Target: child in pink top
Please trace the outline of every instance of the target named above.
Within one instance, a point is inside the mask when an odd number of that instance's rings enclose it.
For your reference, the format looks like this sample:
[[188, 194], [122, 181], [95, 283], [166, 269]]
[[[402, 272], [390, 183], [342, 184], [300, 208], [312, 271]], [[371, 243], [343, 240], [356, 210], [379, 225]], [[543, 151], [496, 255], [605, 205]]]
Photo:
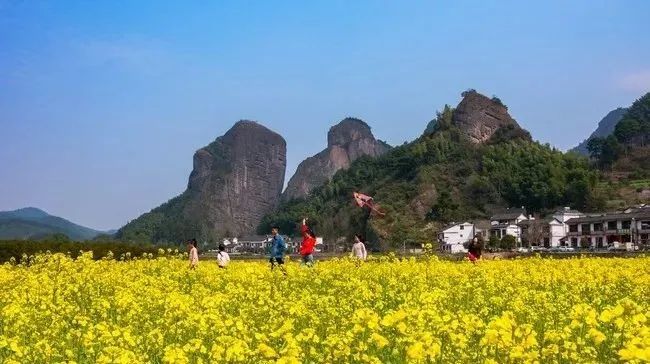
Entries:
[[188, 243], [189, 253], [189, 260], [190, 264], [189, 268], [191, 269], [195, 269], [198, 265], [198, 256], [197, 243], [195, 239], [191, 239]]

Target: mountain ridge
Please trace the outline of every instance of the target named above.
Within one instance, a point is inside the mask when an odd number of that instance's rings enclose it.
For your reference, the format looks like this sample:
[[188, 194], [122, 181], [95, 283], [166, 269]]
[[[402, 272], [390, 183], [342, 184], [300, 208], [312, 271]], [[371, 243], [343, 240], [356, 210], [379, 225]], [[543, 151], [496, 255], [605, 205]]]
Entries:
[[629, 108], [619, 107], [609, 112], [598, 122], [597, 127], [590, 135], [575, 147], [569, 150], [571, 152], [575, 152], [589, 157], [589, 152], [587, 148], [588, 141], [594, 138], [600, 138], [610, 136], [614, 131], [616, 126], [626, 113]]
[[0, 211], [0, 239], [37, 239], [46, 235], [59, 234], [63, 234], [74, 240], [90, 240], [106, 232], [85, 227], [60, 217], [51, 215], [40, 209], [33, 207], [27, 207], [10, 211]]

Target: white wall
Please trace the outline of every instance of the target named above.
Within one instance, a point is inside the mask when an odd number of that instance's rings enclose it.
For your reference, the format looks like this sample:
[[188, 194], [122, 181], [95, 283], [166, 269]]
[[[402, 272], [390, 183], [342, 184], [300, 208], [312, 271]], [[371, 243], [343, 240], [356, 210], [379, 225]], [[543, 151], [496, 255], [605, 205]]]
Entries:
[[474, 237], [474, 225], [469, 223], [464, 223], [455, 225], [446, 229], [440, 233], [440, 240], [447, 244], [458, 244], [462, 245], [470, 240]]

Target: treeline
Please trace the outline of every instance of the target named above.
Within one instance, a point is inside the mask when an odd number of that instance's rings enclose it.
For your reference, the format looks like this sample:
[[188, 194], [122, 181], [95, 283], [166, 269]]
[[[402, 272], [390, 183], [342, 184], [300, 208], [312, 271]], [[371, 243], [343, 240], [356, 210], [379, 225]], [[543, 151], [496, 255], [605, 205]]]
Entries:
[[[295, 234], [297, 223], [304, 216], [308, 216], [318, 234], [331, 239], [350, 236], [356, 232], [365, 233], [371, 242], [377, 244], [374, 248], [394, 248], [408, 242], [430, 242], [435, 239], [435, 230], [443, 223], [462, 219], [487, 218], [496, 208], [525, 206], [529, 213], [544, 212], [560, 206], [571, 206], [585, 210], [596, 209], [599, 203], [593, 194], [593, 189], [598, 179], [598, 173], [591, 168], [586, 158], [561, 152], [549, 146], [533, 142], [526, 131], [517, 127], [500, 129], [486, 144], [473, 145], [452, 122], [453, 108], [446, 107], [430, 125], [429, 132], [413, 142], [397, 147], [379, 158], [361, 158], [355, 161], [349, 169], [339, 172], [326, 184], [314, 190], [308, 198], [283, 203], [276, 212], [265, 217], [259, 227], [259, 233], [267, 231], [270, 225], [277, 224], [287, 234]], [[365, 212], [353, 204], [351, 196], [355, 190], [371, 195], [386, 213], [386, 217], [367, 216]]]
[[634, 160], [627, 166], [641, 170], [647, 170], [650, 166], [650, 162], [647, 155], [630, 155], [630, 150], [635, 147], [646, 147], [650, 139], [650, 93], [647, 94], [635, 101], [622, 118], [617, 124], [613, 133], [606, 137], [598, 137], [590, 139], [587, 144], [587, 148], [592, 158], [600, 168], [606, 169], [614, 167], [615, 163], [623, 157], [630, 157]]
[[93, 251], [93, 259], [100, 259], [111, 255], [116, 259], [123, 257], [140, 257], [144, 254], [157, 256], [160, 247], [149, 245], [139, 245], [116, 241], [93, 241], [75, 242], [67, 240], [56, 239], [52, 240], [41, 240], [37, 241], [25, 240], [0, 240], [0, 263], [11, 261], [13, 259], [19, 263], [26, 257], [41, 253], [61, 253], [68, 254], [74, 258], [78, 257], [82, 252]]

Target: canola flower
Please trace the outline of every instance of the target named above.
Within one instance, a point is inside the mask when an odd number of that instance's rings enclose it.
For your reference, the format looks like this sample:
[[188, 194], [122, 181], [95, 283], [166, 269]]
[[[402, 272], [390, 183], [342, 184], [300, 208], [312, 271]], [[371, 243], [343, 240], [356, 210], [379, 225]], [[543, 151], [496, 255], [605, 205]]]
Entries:
[[60, 254], [35, 256], [26, 265], [4, 264], [0, 268], [0, 361], [7, 363], [377, 363], [641, 363], [650, 361], [650, 258], [579, 258], [563, 260], [537, 258], [483, 262], [476, 264], [440, 261], [433, 257], [421, 260], [384, 257], [358, 266], [348, 259], [320, 262], [312, 269], [300, 268], [297, 263], [288, 263], [288, 277], [269, 270], [265, 262], [233, 262], [227, 270], [219, 269], [214, 262], [202, 261], [196, 270], [188, 270], [186, 260], [176, 257], [93, 260], [90, 252], [75, 260]]

